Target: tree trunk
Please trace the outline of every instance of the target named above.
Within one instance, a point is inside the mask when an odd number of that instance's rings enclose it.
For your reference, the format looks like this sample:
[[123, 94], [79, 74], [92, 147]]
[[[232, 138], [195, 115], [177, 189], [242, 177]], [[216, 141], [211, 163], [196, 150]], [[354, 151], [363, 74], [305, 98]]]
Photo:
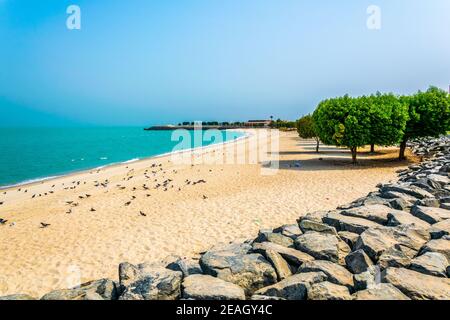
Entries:
[[375, 153], [375, 145], [373, 144], [371, 144], [371, 148], [370, 152], [373, 153]]
[[406, 140], [402, 141], [400, 145], [399, 160], [404, 160], [406, 159], [405, 154], [406, 149], [407, 145], [407, 140], [405, 139]]
[[351, 150], [352, 158], [352, 163], [355, 164], [357, 163], [357, 147], [351, 147], [350, 150]]
[[319, 148], [320, 140], [316, 138], [316, 152], [319, 153]]

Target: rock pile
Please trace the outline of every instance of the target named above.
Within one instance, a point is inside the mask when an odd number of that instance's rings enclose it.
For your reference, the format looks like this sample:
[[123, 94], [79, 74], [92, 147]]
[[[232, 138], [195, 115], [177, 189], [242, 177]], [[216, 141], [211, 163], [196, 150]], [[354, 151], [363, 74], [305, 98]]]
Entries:
[[[378, 191], [332, 211], [313, 212], [299, 218], [298, 224], [282, 226], [273, 230], [262, 230], [256, 239], [240, 243], [232, 243], [211, 248], [198, 259], [186, 259], [174, 258], [163, 264], [149, 264], [133, 265], [123, 262], [119, 267], [119, 284], [106, 279], [91, 282], [72, 289], [54, 291], [45, 295], [42, 299], [96, 300], [105, 299], [137, 300], [152, 299], [171, 300], [175, 299], [266, 300], [397, 300], [420, 299], [450, 299], [450, 138], [420, 140], [410, 144], [411, 150], [427, 159], [399, 172], [399, 180], [395, 183], [379, 185]], [[1, 299], [33, 299], [25, 295], [13, 295]]]

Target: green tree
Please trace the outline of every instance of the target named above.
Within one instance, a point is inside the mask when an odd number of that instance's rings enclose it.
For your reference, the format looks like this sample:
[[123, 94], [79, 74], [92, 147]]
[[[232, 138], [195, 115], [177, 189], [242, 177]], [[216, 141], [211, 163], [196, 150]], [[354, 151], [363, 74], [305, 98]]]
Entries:
[[316, 132], [314, 125], [313, 117], [310, 115], [306, 115], [299, 119], [296, 123], [297, 131], [300, 137], [306, 139], [315, 139], [316, 143], [316, 152], [320, 152], [319, 151], [320, 140]]
[[405, 159], [405, 152], [408, 140], [427, 136], [436, 137], [442, 134], [446, 134], [450, 127], [450, 96], [447, 92], [436, 87], [431, 87], [425, 92], [418, 91], [418, 93], [412, 96], [407, 96], [401, 97], [401, 101], [408, 105], [409, 117], [406, 127], [405, 133], [400, 145], [400, 150], [399, 159]]
[[366, 97], [362, 97], [359, 99], [367, 99], [370, 107], [369, 111], [370, 123], [370, 138], [371, 152], [374, 152], [374, 145], [387, 146], [396, 145], [400, 142], [404, 135], [407, 121], [408, 119], [408, 109], [406, 104], [401, 102], [399, 98], [392, 94], [382, 94], [378, 92], [377, 94]]
[[370, 129], [370, 104], [367, 98], [352, 98], [347, 95], [339, 98], [329, 99], [321, 102], [314, 113], [313, 117], [318, 136], [323, 143], [347, 147], [351, 150], [352, 158], [352, 162], [356, 164], [357, 158], [357, 148], [369, 144], [371, 136]]

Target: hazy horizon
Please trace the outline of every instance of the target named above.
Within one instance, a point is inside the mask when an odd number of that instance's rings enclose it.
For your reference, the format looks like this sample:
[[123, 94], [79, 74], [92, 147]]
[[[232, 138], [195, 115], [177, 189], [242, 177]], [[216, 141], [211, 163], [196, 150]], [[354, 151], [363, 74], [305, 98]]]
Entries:
[[[369, 94], [378, 91], [408, 94], [432, 85], [448, 90], [450, 82], [450, 44], [448, 40], [450, 4], [448, 0], [421, 1], [417, 0], [349, 0], [344, 3], [328, 0], [310, 2], [295, 0], [240, 1], [194, 0], [187, 1], [101, 0], [44, 1], [0, 0], [0, 108], [2, 112], [0, 126], [37, 126], [102, 125], [141, 126], [199, 120], [236, 121], [271, 117], [293, 120], [314, 110], [318, 102], [326, 98], [345, 94], [356, 95]], [[73, 3], [81, 8], [81, 30], [68, 30], [66, 8]], [[381, 28], [373, 31], [367, 27], [367, 7], [374, 4], [381, 9]]]

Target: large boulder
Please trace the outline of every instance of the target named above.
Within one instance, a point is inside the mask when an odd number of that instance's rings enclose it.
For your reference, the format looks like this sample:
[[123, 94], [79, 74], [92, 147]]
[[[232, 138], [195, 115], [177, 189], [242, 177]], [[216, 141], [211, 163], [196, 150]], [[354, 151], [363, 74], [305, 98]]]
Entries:
[[202, 271], [199, 262], [199, 260], [194, 259], [177, 257], [174, 261], [170, 262], [166, 267], [167, 268], [174, 271], [180, 271], [182, 272], [184, 277], [187, 277], [191, 275], [198, 274], [202, 274]]
[[398, 244], [417, 252], [430, 238], [430, 235], [428, 231], [414, 226], [406, 225], [395, 227], [382, 227], [372, 228], [362, 233], [358, 239], [354, 249], [357, 250], [362, 248], [372, 260], [376, 262], [384, 251]]
[[286, 261], [294, 266], [298, 267], [305, 262], [314, 260], [314, 258], [308, 254], [291, 248], [287, 248], [270, 242], [265, 242], [261, 243], [253, 243], [253, 251], [267, 256], [266, 253], [269, 250], [275, 251], [283, 257]]
[[355, 300], [411, 300], [406, 296], [402, 292], [392, 285], [387, 283], [381, 283], [379, 284], [364, 290], [356, 292], [353, 296]]
[[338, 236], [353, 250], [354, 247], [359, 236], [359, 234], [354, 233], [346, 231], [340, 231], [339, 233], [338, 231]]
[[288, 278], [273, 285], [260, 289], [254, 294], [265, 296], [272, 296], [281, 298], [289, 300], [305, 300], [307, 297], [307, 290], [315, 283], [324, 281], [328, 278], [324, 273], [320, 272], [310, 272], [306, 273], [296, 274]]
[[337, 232], [335, 228], [324, 223], [306, 219], [303, 219], [300, 223], [300, 227], [303, 233], [304, 232], [313, 231], [317, 232], [330, 234], [335, 235], [337, 235]]
[[258, 243], [265, 242], [271, 242], [282, 246], [289, 247], [293, 247], [294, 240], [288, 237], [283, 235], [280, 233], [275, 233], [270, 230], [260, 230], [258, 237], [255, 240], [255, 242], [260, 242]]
[[409, 225], [413, 225], [420, 228], [427, 229], [430, 227], [430, 224], [423, 220], [416, 217], [409, 213], [402, 211], [396, 210], [396, 212], [390, 212], [388, 215], [388, 220], [387, 225], [390, 226]]
[[380, 191], [383, 195], [387, 192], [391, 192], [391, 191], [400, 193], [413, 196], [414, 197], [420, 199], [427, 198], [431, 198], [435, 197], [431, 193], [416, 186], [414, 186], [406, 184], [392, 184], [390, 185], [385, 185], [380, 188]]
[[369, 267], [373, 265], [372, 261], [370, 259], [364, 251], [360, 249], [353, 252], [352, 252], [345, 257], [345, 261], [348, 268], [352, 273], [357, 274], [367, 271]]
[[273, 232], [280, 233], [285, 236], [290, 238], [294, 240], [300, 235], [302, 234], [302, 232], [297, 224], [292, 224], [290, 225], [284, 225], [280, 227], [273, 230]]
[[420, 250], [422, 255], [423, 254], [427, 252], [437, 252], [442, 254], [446, 257], [449, 262], [450, 260], [450, 239], [446, 238], [450, 236], [444, 236], [443, 238], [439, 239], [435, 239], [430, 241], [423, 246], [421, 250]]
[[429, 223], [430, 224], [434, 224], [450, 218], [450, 210], [432, 207], [414, 206], [411, 210], [412, 215]]
[[340, 213], [343, 215], [355, 217], [362, 218], [384, 225], [388, 222], [388, 214], [397, 212], [398, 210], [393, 209], [387, 206], [377, 204], [379, 205], [370, 205], [358, 207], [348, 210], [344, 210]]
[[392, 284], [410, 298], [414, 300], [450, 300], [450, 280], [446, 278], [440, 278], [427, 275], [414, 271], [402, 268], [388, 268], [383, 273], [383, 282]]
[[432, 238], [433, 239], [438, 239], [444, 237], [442, 236], [450, 235], [450, 219], [447, 219], [432, 225], [429, 231]]
[[386, 269], [390, 267], [399, 267], [397, 268], [406, 267], [406, 268], [410, 265], [411, 259], [403, 250], [402, 246], [396, 245], [390, 248], [389, 248], [382, 253], [378, 261], [378, 264], [382, 270]]
[[267, 250], [266, 252], [266, 256], [267, 260], [271, 263], [277, 274], [279, 282], [280, 281], [285, 279], [292, 275], [291, 267], [289, 265], [280, 254], [272, 250]]
[[327, 213], [327, 215], [323, 217], [323, 222], [331, 226], [335, 227], [337, 231], [346, 231], [359, 234], [363, 233], [367, 229], [376, 227], [380, 225], [372, 221], [365, 219], [356, 217], [346, 216], [334, 211]]
[[200, 264], [204, 273], [217, 277], [221, 279], [235, 284], [243, 288], [248, 296], [252, 296], [253, 292], [261, 288], [272, 284], [277, 281], [277, 275], [275, 270], [269, 262], [259, 253], [246, 254], [230, 251], [225, 248], [218, 250], [210, 250], [203, 255], [200, 260]]
[[194, 274], [185, 278], [182, 284], [182, 295], [184, 299], [203, 300], [245, 300], [245, 295], [244, 290], [240, 287], [232, 283], [207, 275]]
[[295, 247], [299, 250], [304, 252], [312, 256], [317, 259], [326, 260], [337, 262], [339, 261], [339, 246], [338, 248], [339, 239], [334, 235], [329, 234], [325, 233], [313, 232], [308, 232], [298, 237], [295, 241]]
[[353, 281], [353, 276], [347, 269], [342, 266], [329, 261], [323, 260], [314, 260], [316, 261], [307, 262], [302, 265], [296, 273], [313, 272], [322, 272], [327, 275], [328, 278], [327, 281], [340, 285], [344, 285], [351, 289], [352, 289], [354, 284]]
[[381, 283], [381, 271], [379, 267], [380, 266], [374, 265], [369, 267], [366, 272], [361, 273], [353, 275], [354, 287], [356, 291], [363, 290], [374, 287], [375, 286], [380, 283]]
[[339, 285], [326, 281], [325, 282], [315, 283], [311, 287], [307, 292], [308, 300], [353, 300], [347, 287]]
[[102, 280], [91, 281], [83, 284], [77, 287], [70, 289], [55, 290], [44, 295], [40, 300], [116, 300], [118, 297], [118, 292], [115, 284], [112, 280], [106, 279], [100, 279]]
[[136, 266], [128, 263], [121, 263], [119, 266], [119, 277], [122, 294], [119, 299], [122, 300], [172, 300], [177, 299], [180, 295], [180, 287], [183, 274], [179, 271], [170, 270], [160, 265], [148, 264], [141, 264]]
[[446, 277], [446, 270], [448, 266], [448, 262], [446, 257], [443, 254], [435, 252], [427, 252], [422, 255], [417, 257], [411, 261], [410, 269], [425, 274], [438, 277]]

